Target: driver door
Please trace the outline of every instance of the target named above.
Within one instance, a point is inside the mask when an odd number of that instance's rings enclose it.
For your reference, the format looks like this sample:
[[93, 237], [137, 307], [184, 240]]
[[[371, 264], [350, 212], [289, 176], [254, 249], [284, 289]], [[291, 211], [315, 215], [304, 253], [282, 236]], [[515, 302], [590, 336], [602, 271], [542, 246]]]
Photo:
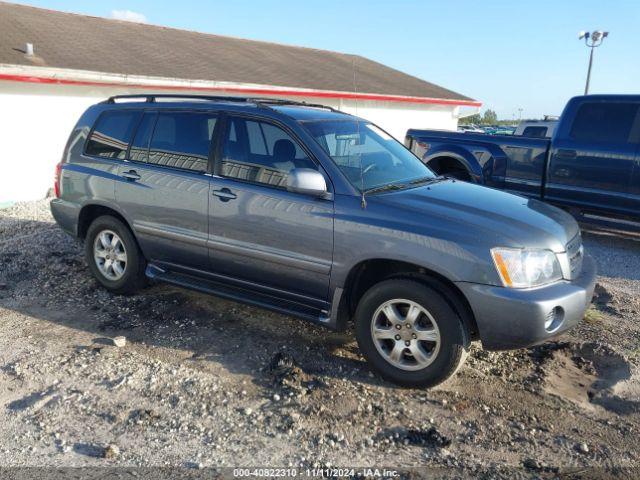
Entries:
[[228, 116], [224, 128], [221, 152], [210, 187], [209, 257], [212, 271], [247, 283], [251, 288], [282, 296], [300, 296], [327, 302], [333, 251], [334, 208], [333, 199], [325, 199], [287, 191], [286, 186], [287, 175], [294, 168], [310, 168], [321, 170], [289, 132], [267, 121], [237, 116]]

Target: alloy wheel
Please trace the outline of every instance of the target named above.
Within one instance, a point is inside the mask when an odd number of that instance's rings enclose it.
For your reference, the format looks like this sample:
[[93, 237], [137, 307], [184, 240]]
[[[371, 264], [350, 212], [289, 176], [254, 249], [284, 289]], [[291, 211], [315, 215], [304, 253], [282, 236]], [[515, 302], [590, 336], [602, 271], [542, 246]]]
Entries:
[[371, 334], [376, 348], [386, 361], [397, 368], [410, 371], [420, 370], [431, 364], [437, 356], [439, 351], [441, 342], [439, 329], [434, 317], [423, 307], [414, 301], [403, 299], [392, 299], [381, 304], [374, 313], [371, 323]]
[[127, 263], [127, 254], [125, 246], [121, 238], [113, 230], [103, 230], [95, 237], [94, 244], [94, 260], [101, 274], [109, 280], [116, 281], [122, 278], [125, 274]]

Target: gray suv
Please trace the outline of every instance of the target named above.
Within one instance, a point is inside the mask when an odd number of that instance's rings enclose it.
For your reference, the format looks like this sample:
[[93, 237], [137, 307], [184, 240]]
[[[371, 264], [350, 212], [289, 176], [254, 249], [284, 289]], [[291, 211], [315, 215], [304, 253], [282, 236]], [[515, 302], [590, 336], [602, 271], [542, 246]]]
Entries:
[[566, 330], [581, 321], [594, 290], [595, 270], [591, 257], [584, 256], [579, 227], [570, 215], [544, 203], [448, 178], [438, 177], [400, 143], [368, 121], [321, 106], [264, 99], [148, 95], [113, 97], [86, 110], [73, 130], [57, 172], [52, 212], [61, 228], [84, 241], [87, 263], [100, 284], [119, 295], [134, 292], [152, 279], [263, 307], [340, 330], [353, 321], [360, 349], [373, 368], [390, 381], [409, 386], [433, 386], [451, 376], [462, 363], [471, 341], [480, 340], [485, 349], [512, 349], [539, 343]]

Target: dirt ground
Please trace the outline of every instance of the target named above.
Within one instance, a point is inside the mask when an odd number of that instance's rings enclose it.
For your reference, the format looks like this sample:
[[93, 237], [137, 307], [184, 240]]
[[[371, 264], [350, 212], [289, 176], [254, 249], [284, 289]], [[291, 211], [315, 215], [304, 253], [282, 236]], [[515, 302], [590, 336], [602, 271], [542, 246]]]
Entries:
[[[373, 375], [360, 355], [351, 331], [341, 335], [285, 316], [172, 287], [154, 285], [131, 297], [113, 296], [97, 286], [84, 263], [80, 245], [52, 224], [47, 202], [33, 202], [0, 210], [0, 467], [187, 467], [191, 469], [234, 467], [428, 467], [490, 478], [519, 476], [614, 477], [637, 478], [640, 455], [640, 241], [585, 232], [585, 250], [596, 258], [599, 268], [597, 296], [583, 323], [556, 341], [525, 350], [498, 353], [484, 352], [475, 343], [466, 364], [454, 378], [435, 390], [400, 389]], [[126, 345], [119, 347], [112, 343], [116, 336], [126, 336]]]

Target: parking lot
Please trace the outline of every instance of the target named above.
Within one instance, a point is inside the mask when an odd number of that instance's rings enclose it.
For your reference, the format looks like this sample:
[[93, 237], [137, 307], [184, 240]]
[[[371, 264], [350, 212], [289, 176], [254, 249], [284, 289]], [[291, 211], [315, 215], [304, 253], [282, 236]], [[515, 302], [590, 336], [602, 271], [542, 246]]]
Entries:
[[[500, 353], [484, 352], [475, 344], [468, 360], [456, 377], [435, 390], [400, 389], [372, 375], [360, 355], [351, 331], [341, 335], [288, 317], [180, 289], [155, 285], [132, 297], [115, 296], [99, 287], [84, 264], [81, 247], [54, 225], [46, 201], [19, 204], [0, 211], [0, 461], [3, 466], [187, 466], [196, 468], [231, 466], [350, 466], [393, 465], [468, 468], [468, 472], [487, 471], [508, 476], [508, 467], [531, 473], [581, 472], [587, 467], [603, 467], [610, 473], [633, 478], [633, 472], [623, 468], [639, 464], [640, 448], [636, 442], [640, 429], [640, 242], [603, 234], [585, 233], [585, 248], [598, 262], [599, 278], [594, 305], [581, 325], [554, 342], [525, 350]], [[125, 346], [114, 346], [113, 337], [126, 336]]]

